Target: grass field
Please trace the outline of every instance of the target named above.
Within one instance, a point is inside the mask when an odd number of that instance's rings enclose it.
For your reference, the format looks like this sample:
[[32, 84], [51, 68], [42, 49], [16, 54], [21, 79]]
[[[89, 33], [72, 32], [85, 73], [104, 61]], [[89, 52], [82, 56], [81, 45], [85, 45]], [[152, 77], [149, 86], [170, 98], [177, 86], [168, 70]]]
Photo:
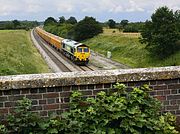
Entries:
[[147, 50], [145, 49], [145, 45], [139, 43], [139, 39], [137, 38], [141, 35], [136, 36], [129, 34], [128, 36], [124, 36], [124, 34], [115, 35], [108, 35], [107, 33], [103, 33], [103, 34], [97, 36], [91, 39], [84, 41], [85, 44], [89, 45], [91, 49], [104, 55], [106, 55], [107, 51], [111, 51], [112, 53], [112, 59], [121, 63], [123, 63], [130, 66], [134, 68], [147, 67], [158, 67], [163, 66], [180, 65], [180, 52], [179, 52], [168, 58], [164, 60], [159, 60], [154, 57], [155, 58], [150, 58], [150, 57]]
[[43, 60], [40, 55], [36, 49], [32, 44], [30, 39], [30, 35], [29, 32], [22, 30], [3, 30], [5, 31], [0, 31], [0, 75], [6, 75], [25, 74], [44, 73], [50, 72], [49, 71], [48, 67], [46, 64]]

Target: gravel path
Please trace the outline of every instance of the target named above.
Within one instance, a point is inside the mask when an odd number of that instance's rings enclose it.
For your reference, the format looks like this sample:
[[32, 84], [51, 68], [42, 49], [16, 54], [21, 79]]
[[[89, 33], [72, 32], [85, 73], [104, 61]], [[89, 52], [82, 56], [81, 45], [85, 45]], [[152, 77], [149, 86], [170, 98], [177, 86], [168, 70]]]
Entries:
[[90, 64], [92, 64], [92, 65], [102, 69], [103, 70], [118, 69], [124, 69], [131, 68], [123, 64], [113, 61], [112, 60], [107, 58], [102, 55], [99, 54], [92, 51], [91, 50]]

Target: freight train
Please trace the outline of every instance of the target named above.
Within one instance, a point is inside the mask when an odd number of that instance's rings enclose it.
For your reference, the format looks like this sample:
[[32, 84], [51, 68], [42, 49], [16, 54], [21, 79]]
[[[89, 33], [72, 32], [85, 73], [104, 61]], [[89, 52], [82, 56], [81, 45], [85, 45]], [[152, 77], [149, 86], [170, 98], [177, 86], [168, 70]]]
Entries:
[[79, 65], [84, 65], [88, 64], [90, 55], [90, 49], [87, 45], [68, 39], [66, 39], [59, 37], [47, 32], [44, 30], [38, 27], [35, 28], [36, 33], [49, 44], [53, 46], [55, 48], [62, 53], [72, 61]]

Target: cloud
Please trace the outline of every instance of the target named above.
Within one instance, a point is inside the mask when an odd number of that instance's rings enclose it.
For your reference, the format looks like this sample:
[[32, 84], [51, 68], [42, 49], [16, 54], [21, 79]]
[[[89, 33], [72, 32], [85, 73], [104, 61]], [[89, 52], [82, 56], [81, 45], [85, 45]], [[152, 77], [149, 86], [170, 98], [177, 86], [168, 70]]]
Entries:
[[120, 14], [121, 15], [123, 16], [125, 15], [130, 18], [130, 14], [136, 14], [136, 16], [143, 14], [146, 14], [146, 16], [150, 16], [150, 14], [154, 12], [158, 7], [167, 5], [170, 8], [175, 10], [180, 9], [180, 4], [179, 0], [125, 0], [85, 0], [81, 1], [77, 0], [5, 0], [0, 0], [0, 17], [7, 18], [15, 16], [21, 18], [25, 17], [30, 18], [36, 16], [41, 18], [45, 18], [50, 15], [51, 16], [56, 16], [62, 14], [60, 15], [74, 16], [80, 18], [82, 18], [82, 16], [91, 15], [96, 17], [97, 16], [112, 16], [118, 18]]

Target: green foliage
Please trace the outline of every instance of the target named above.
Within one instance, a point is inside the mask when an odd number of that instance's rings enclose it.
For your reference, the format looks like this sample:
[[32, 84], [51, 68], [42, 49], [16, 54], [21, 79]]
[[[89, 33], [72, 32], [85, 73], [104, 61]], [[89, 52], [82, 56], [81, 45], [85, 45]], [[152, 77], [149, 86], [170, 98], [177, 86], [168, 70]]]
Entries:
[[[97, 134], [160, 134], [178, 134], [178, 133], [173, 126], [175, 122], [176, 118], [169, 113], [162, 115], [161, 116], [159, 111], [161, 108], [160, 102], [149, 95], [147, 92], [151, 90], [147, 85], [143, 86], [139, 88], [134, 88], [130, 91], [127, 91], [126, 86], [122, 84], [117, 83], [112, 90], [111, 88], [105, 92], [99, 92], [95, 98], [91, 97], [85, 99], [80, 92], [76, 91], [72, 93], [70, 100], [70, 108], [69, 112], [65, 112], [60, 115], [62, 116], [55, 116], [50, 118], [46, 120], [42, 120], [37, 116], [30, 111], [32, 105], [30, 100], [25, 98], [19, 102], [16, 110], [14, 114], [9, 115], [7, 129], [8, 127], [8, 133], [39, 134], [90, 134], [88, 133]], [[7, 132], [5, 125], [0, 125], [0, 133]]]
[[122, 20], [120, 23], [124, 29], [126, 25], [128, 25], [129, 20], [128, 22], [128, 20]]
[[6, 134], [7, 132], [7, 127], [6, 129], [5, 125], [1, 125], [0, 123], [0, 134]]
[[97, 20], [92, 17], [85, 17], [85, 18], [75, 25], [74, 30], [74, 39], [79, 41], [82, 40], [83, 40], [94, 37], [95, 35], [99, 35], [98, 34], [103, 32], [102, 27], [99, 22], [95, 21]]
[[73, 33], [74, 35], [73, 28], [75, 26], [69, 23], [62, 23], [64, 24], [56, 25], [50, 25], [44, 26], [44, 29], [48, 32], [52, 33], [58, 36], [65, 38], [69, 38], [73, 39]]
[[57, 24], [57, 22], [53, 17], [49, 17], [45, 20], [44, 25], [53, 25]]
[[76, 18], [71, 16], [66, 22], [67, 23], [69, 23], [73, 25], [77, 23], [77, 22]]
[[87, 17], [78, 23], [77, 24], [77, 20], [73, 17], [71, 17], [66, 21], [64, 17], [60, 17], [60, 20], [58, 24], [49, 24], [45, 23], [44, 28], [47, 31], [54, 34], [64, 38], [68, 38], [78, 40], [82, 40], [93, 37], [94, 36], [102, 32], [102, 28], [100, 24], [93, 18], [91, 17]]
[[[159, 59], [155, 57], [151, 57], [149, 54], [149, 52], [145, 48], [146, 46], [141, 44], [139, 41], [138, 37], [140, 37], [136, 34], [126, 34], [112, 35], [102, 34], [90, 39], [83, 41], [83, 43], [88, 45], [92, 50], [101, 54], [106, 55], [107, 53], [107, 51], [111, 51], [112, 55], [112, 59], [119, 62], [124, 64], [135, 68], [146, 67], [154, 67], [178, 65], [180, 65], [180, 51], [165, 59]], [[94, 64], [96, 64], [93, 60], [89, 61], [91, 62]]]
[[[102, 92], [98, 93], [96, 98], [88, 98], [85, 100], [83, 100], [81, 94], [77, 92], [73, 92], [71, 100], [71, 107], [70, 112], [63, 113], [62, 117], [62, 121], [66, 123], [64, 130], [61, 129], [61, 133], [81, 133], [85, 134], [92, 133], [104, 134], [109, 133], [115, 134], [116, 133], [134, 133], [145, 134], [149, 133], [168, 134], [174, 134], [178, 133], [171, 124], [174, 120], [173, 116], [169, 114], [163, 116], [159, 114], [160, 104], [157, 100], [152, 97], [150, 97], [146, 91], [150, 89], [146, 86], [139, 88], [135, 88], [130, 92], [126, 92], [126, 87], [122, 84], [117, 84], [114, 89], [110, 90], [106, 93], [107, 92]], [[116, 88], [117, 92], [114, 91]]]
[[59, 17], [59, 24], [62, 24], [66, 22], [65, 17], [63, 16], [61, 17]]
[[107, 25], [108, 23], [109, 28], [115, 28], [116, 27], [116, 23], [113, 19], [109, 19], [111, 20], [108, 20]]
[[12, 21], [0, 21], [0, 30], [6, 30], [17, 29], [21, 29], [28, 30], [33, 28], [34, 27], [38, 26], [40, 24], [36, 21], [22, 21], [14, 20]]
[[165, 58], [173, 54], [177, 51], [179, 51], [179, 48], [177, 44], [177, 41], [180, 40], [180, 33], [178, 27], [179, 22], [177, 18], [178, 14], [177, 12], [175, 16], [175, 13], [171, 10], [167, 8], [169, 7], [162, 7], [158, 9], [157, 9], [155, 13], [151, 16], [152, 21], [146, 21], [144, 28], [142, 32], [142, 38], [140, 41], [143, 43], [147, 44], [147, 49], [152, 55], [153, 56], [159, 57], [161, 59]]
[[7, 127], [10, 131], [10, 133], [21, 133], [25, 134], [34, 133], [37, 131], [38, 131], [39, 125], [38, 127], [38, 122], [40, 122], [41, 121], [39, 117], [34, 113], [33, 114], [30, 110], [32, 105], [31, 106], [31, 101], [29, 99], [25, 98], [23, 98], [23, 100], [18, 101], [18, 105], [13, 114], [10, 114], [8, 117], [8, 121], [7, 119], [8, 125]]
[[126, 26], [123, 31], [124, 32], [136, 33], [139, 32], [137, 27], [131, 26]]

